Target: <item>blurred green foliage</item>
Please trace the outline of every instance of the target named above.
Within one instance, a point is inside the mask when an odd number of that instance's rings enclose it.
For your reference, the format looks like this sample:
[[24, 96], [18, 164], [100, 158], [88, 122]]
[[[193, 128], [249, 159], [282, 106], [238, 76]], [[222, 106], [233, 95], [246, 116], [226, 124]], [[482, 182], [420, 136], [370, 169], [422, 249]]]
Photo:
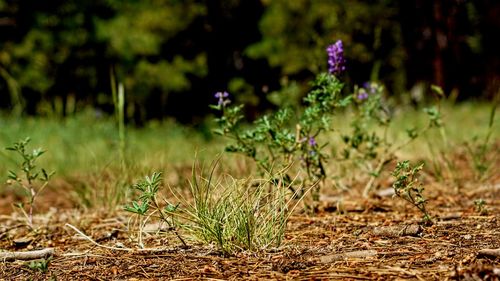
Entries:
[[185, 75], [189, 73], [199, 76], [206, 76], [206, 58], [202, 52], [193, 58], [187, 59], [175, 53], [170, 53], [167, 45], [167, 50], [162, 50], [168, 41], [173, 39], [178, 33], [186, 29], [195, 17], [206, 14], [206, 10], [203, 5], [194, 1], [159, 0], [151, 1], [117, 1], [108, 0], [107, 3], [116, 16], [108, 19], [94, 18], [97, 40], [106, 44], [106, 54], [116, 59], [119, 75], [126, 83], [127, 88], [134, 93], [146, 93], [152, 89], [158, 88], [163, 92], [186, 90], [190, 89], [190, 81]]
[[[261, 31], [263, 35], [263, 40], [254, 44], [247, 49], [249, 56], [255, 58], [265, 57], [273, 67], [282, 67], [285, 75], [293, 75], [305, 71], [316, 73], [323, 69], [326, 64], [324, 48], [317, 48], [326, 46], [341, 38], [350, 49], [346, 54], [351, 61], [358, 61], [364, 63], [374, 62], [375, 59], [382, 60], [389, 59], [385, 57], [374, 58], [374, 52], [382, 46], [382, 33], [386, 33], [392, 37], [392, 42], [385, 42], [384, 46], [391, 49], [389, 53], [394, 61], [388, 61], [388, 63], [401, 62], [403, 58], [401, 42], [397, 42], [401, 32], [398, 26], [394, 24], [397, 11], [391, 1], [378, 1], [370, 4], [365, 1], [325, 1], [303, 0], [291, 1], [281, 0], [265, 1], [266, 9], [259, 25]], [[363, 37], [366, 39], [362, 41], [355, 37]], [[402, 67], [396, 63], [393, 67]]]
[[343, 40], [347, 59], [346, 85], [378, 80], [386, 84], [390, 94], [400, 96], [419, 83], [436, 84], [444, 88], [446, 93], [457, 93], [464, 98], [480, 94], [492, 98], [500, 85], [498, 46], [491, 38], [499, 23], [494, 11], [500, 11], [499, 5], [492, 0], [483, 3], [439, 1], [434, 2], [381, 0], [374, 1], [306, 0], [215, 0], [211, 1], [191, 0], [107, 0], [87, 1], [77, 0], [44, 2], [33, 0], [20, 1], [0, 0], [0, 107], [15, 113], [46, 114], [52, 110], [59, 114], [70, 114], [87, 106], [97, 107], [109, 112], [113, 109], [110, 87], [111, 72], [125, 85], [128, 118], [138, 121], [170, 115], [194, 122], [194, 116], [203, 116], [208, 113], [206, 104], [212, 102], [214, 92], [228, 89], [237, 101], [248, 103], [257, 114], [273, 105], [299, 102], [308, 89], [307, 82], [318, 72], [326, 69], [326, 46], [339, 39]]

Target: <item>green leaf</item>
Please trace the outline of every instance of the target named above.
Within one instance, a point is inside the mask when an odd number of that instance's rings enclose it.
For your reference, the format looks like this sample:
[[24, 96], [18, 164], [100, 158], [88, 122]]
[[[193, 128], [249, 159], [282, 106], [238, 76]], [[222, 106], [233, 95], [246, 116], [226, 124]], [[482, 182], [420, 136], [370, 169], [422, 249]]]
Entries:
[[149, 208], [149, 202], [147, 201], [142, 201], [142, 203], [136, 202], [137, 201], [132, 201], [132, 206], [126, 205], [124, 206], [124, 210], [130, 212], [135, 213], [141, 215], [145, 215], [147, 212]]
[[33, 158], [37, 158], [41, 156], [41, 155], [45, 153], [45, 151], [44, 151], [40, 148], [33, 150], [32, 154]]
[[431, 85], [431, 90], [435, 93], [440, 97], [445, 97], [444, 92], [440, 86], [435, 85]]
[[214, 129], [213, 132], [218, 135], [222, 135], [221, 136], [225, 134], [223, 130], [221, 129]]
[[43, 175], [42, 180], [45, 181], [49, 181], [49, 179], [56, 173], [53, 171], [49, 173], [47, 173], [47, 172], [43, 167], [41, 170]]
[[18, 178], [17, 174], [13, 171], [9, 170], [8, 173], [8, 178], [16, 181], [18, 180]]
[[177, 205], [169, 204], [165, 207], [165, 212], [170, 213], [176, 212], [175, 211], [179, 208], [177, 207], [181, 204], [179, 202]]

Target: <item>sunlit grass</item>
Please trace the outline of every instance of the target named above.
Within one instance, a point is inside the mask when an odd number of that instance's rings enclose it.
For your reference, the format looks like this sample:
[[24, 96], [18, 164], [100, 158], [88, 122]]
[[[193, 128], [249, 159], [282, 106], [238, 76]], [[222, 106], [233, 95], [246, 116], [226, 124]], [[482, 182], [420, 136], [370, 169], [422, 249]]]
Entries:
[[[401, 154], [411, 158], [417, 157], [429, 156], [426, 151], [429, 142], [436, 148], [442, 148], [448, 150], [456, 149], [455, 145], [459, 145], [471, 140], [475, 137], [482, 138], [487, 134], [488, 126], [492, 103], [483, 103], [469, 102], [455, 105], [447, 104], [443, 104], [441, 108], [443, 117], [444, 125], [450, 145], [446, 146], [441, 140], [439, 131], [434, 129], [429, 131], [423, 136], [417, 139], [401, 150]], [[422, 128], [426, 126], [428, 119], [422, 108], [408, 107], [397, 108], [394, 112], [394, 119], [389, 129], [390, 139], [402, 141], [407, 139], [406, 129], [415, 127]], [[345, 117], [350, 113], [338, 114], [334, 117], [333, 124], [334, 132], [328, 136], [333, 143], [340, 143], [339, 132], [345, 132], [349, 130], [350, 119]], [[491, 138], [492, 143], [500, 138], [500, 129], [499, 114], [497, 113], [494, 124], [493, 134]]]
[[[57, 176], [95, 172], [107, 168], [116, 168], [119, 164], [118, 129], [111, 118], [98, 118], [89, 112], [62, 120], [27, 117], [20, 119], [0, 117], [0, 147], [5, 147], [28, 136], [32, 138], [32, 146], [44, 147], [48, 152], [41, 161], [43, 165], [57, 171]], [[213, 158], [224, 149], [222, 141], [217, 135], [211, 140], [207, 140], [201, 132], [168, 121], [163, 123], [153, 122], [143, 128], [127, 127], [127, 147], [126, 152], [128, 164], [135, 169], [142, 168], [149, 170], [183, 165], [191, 166], [196, 155], [200, 160]], [[447, 105], [443, 106], [443, 116], [449, 141], [457, 145], [470, 140], [475, 136], [481, 137], [486, 135], [491, 104], [481, 103], [466, 103], [453, 106]], [[421, 109], [406, 108], [395, 112], [395, 119], [390, 129], [391, 139], [402, 139], [406, 137], [405, 129], [412, 127], [424, 127], [427, 120]], [[402, 151], [407, 156], [422, 156], [422, 152], [428, 153], [427, 144], [429, 140], [434, 145], [442, 145], [438, 131], [431, 131], [424, 137], [415, 141]], [[338, 114], [333, 121], [334, 133], [330, 134], [331, 142], [336, 143], [340, 140], [338, 132], [348, 128], [349, 120], [345, 118], [345, 114]], [[7, 171], [15, 161], [4, 150], [0, 148], [0, 178], [5, 178]], [[500, 122], [495, 122], [492, 138], [493, 142], [499, 138]]]
[[[64, 120], [27, 117], [20, 119], [5, 117], [0, 118], [0, 147], [5, 147], [28, 136], [32, 138], [32, 147], [42, 146], [48, 151], [42, 161], [43, 165], [57, 171], [57, 176], [64, 176], [74, 174], [83, 174], [97, 171], [107, 168], [115, 168], [120, 166], [118, 130], [112, 118], [98, 118], [90, 114], [86, 114], [68, 118]], [[128, 127], [126, 138], [127, 143], [126, 154], [128, 166], [135, 168], [142, 167], [158, 168], [162, 166], [191, 165], [195, 155], [198, 151], [198, 158], [216, 154], [217, 144], [207, 141], [200, 132], [167, 121], [162, 123], [151, 123], [143, 128]], [[1, 148], [0, 153], [0, 178], [3, 178], [9, 168], [13, 163], [13, 159]]]
[[[0, 147], [5, 147], [28, 136], [32, 138], [32, 145], [43, 147], [48, 151], [42, 161], [44, 165], [57, 171], [57, 175], [67, 175], [73, 173], [83, 173], [117, 165], [119, 160], [118, 137], [118, 130], [113, 120], [109, 118], [99, 118], [90, 113], [84, 114], [62, 120], [27, 117], [19, 119], [0, 117]], [[143, 128], [127, 127], [127, 155], [128, 163], [135, 167], [139, 166], [151, 168], [172, 165], [191, 165], [195, 156], [210, 159], [222, 151], [223, 145], [222, 140], [216, 136], [211, 140], [207, 140], [201, 132], [167, 121], [162, 123], [153, 122]], [[447, 134], [452, 143], [461, 143], [471, 139], [475, 136], [484, 136], [487, 131], [491, 103], [466, 103], [453, 106], [443, 105], [443, 113]], [[393, 139], [405, 139], [405, 129], [412, 127], [424, 127], [427, 120], [421, 109], [406, 108], [395, 112], [395, 119], [389, 131]], [[344, 114], [337, 114], [333, 122], [334, 133], [330, 135], [334, 143], [338, 141], [338, 131], [348, 129], [349, 121]], [[407, 153], [421, 153], [426, 138], [437, 144], [437, 132], [431, 132], [424, 138], [416, 141], [406, 149]], [[4, 176], [14, 160], [1, 149], [0, 154], [0, 178]], [[492, 140], [499, 139], [500, 123], [495, 121]]]

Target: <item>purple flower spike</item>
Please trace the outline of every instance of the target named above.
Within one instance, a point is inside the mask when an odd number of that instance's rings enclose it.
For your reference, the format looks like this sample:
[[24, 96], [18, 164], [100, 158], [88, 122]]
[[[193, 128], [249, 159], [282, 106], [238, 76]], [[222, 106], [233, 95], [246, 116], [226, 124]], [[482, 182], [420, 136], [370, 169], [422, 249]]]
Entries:
[[338, 75], [345, 71], [346, 67], [345, 66], [345, 59], [343, 53], [344, 52], [343, 48], [343, 44], [341, 40], [337, 40], [334, 44], [328, 46], [327, 49], [328, 57], [329, 73], [333, 74], [334, 75]]

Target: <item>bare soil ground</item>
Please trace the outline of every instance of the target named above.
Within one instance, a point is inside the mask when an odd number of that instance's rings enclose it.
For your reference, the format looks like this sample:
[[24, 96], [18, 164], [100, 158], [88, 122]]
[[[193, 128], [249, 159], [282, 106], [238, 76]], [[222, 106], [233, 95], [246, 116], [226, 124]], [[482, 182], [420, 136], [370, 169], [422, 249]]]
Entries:
[[[0, 225], [0, 252], [27, 251], [54, 247], [55, 253], [45, 271], [30, 268], [27, 261], [0, 261], [0, 280], [190, 280], [194, 279], [219, 280], [500, 280], [500, 257], [482, 254], [481, 249], [500, 249], [500, 175], [495, 175], [486, 182], [479, 183], [469, 180], [459, 192], [447, 184], [432, 182], [426, 183], [426, 195], [429, 201], [428, 209], [435, 218], [435, 225], [428, 227], [419, 227], [420, 215], [414, 207], [396, 198], [388, 196], [363, 199], [359, 190], [355, 188], [342, 194], [342, 206], [340, 210], [335, 198], [323, 202], [317, 213], [311, 214], [297, 212], [290, 219], [285, 240], [282, 247], [259, 252], [242, 252], [233, 256], [224, 257], [213, 247], [191, 242], [189, 248], [183, 249], [174, 237], [168, 234], [147, 236], [145, 244], [149, 250], [138, 250], [126, 231], [128, 216], [122, 212], [108, 213], [91, 210], [84, 211], [73, 208], [61, 199], [61, 191], [47, 190], [38, 201], [42, 206], [43, 214], [36, 218], [40, 228], [35, 232], [29, 231], [23, 226], [21, 216], [12, 212], [10, 204], [14, 198], [9, 193], [0, 198]], [[478, 214], [473, 201], [480, 198], [486, 201], [487, 214]], [[99, 244], [95, 245], [65, 224], [72, 224]], [[105, 248], [123, 246], [133, 251]]]

